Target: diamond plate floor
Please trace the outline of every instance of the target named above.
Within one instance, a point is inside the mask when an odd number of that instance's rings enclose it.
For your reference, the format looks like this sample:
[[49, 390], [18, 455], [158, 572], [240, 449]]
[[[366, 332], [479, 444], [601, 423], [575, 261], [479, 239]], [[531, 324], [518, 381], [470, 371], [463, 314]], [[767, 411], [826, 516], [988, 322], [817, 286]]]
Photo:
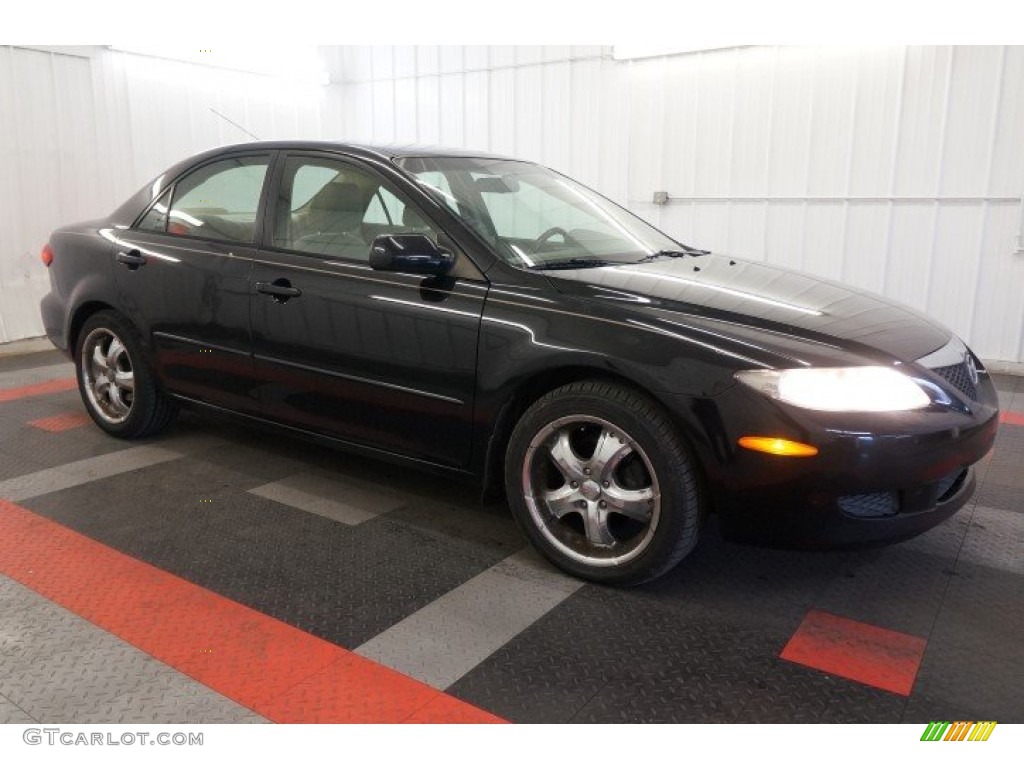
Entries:
[[175, 670], [6, 577], [0, 575], [0, 723], [58, 722], [63, 723], [217, 723], [266, 722], [263, 718]]
[[[713, 520], [701, 545], [682, 566], [653, 584], [629, 590], [577, 585], [507, 568], [526, 545], [502, 505], [479, 505], [473, 488], [187, 412], [166, 434], [132, 445], [108, 438], [91, 424], [50, 433], [30, 423], [82, 411], [76, 391], [60, 391], [0, 402], [0, 484], [31, 511], [130, 556], [347, 649], [354, 649], [500, 717], [520, 722], [919, 722], [937, 719], [1024, 720], [1024, 611], [1024, 425], [1003, 423], [994, 453], [980, 466], [978, 494], [956, 517], [916, 539], [889, 547], [844, 553], [789, 552], [738, 545], [721, 540]], [[216, 694], [133, 649], [97, 641], [76, 646], [65, 638], [76, 617], [17, 586], [8, 585], [0, 625], [0, 722], [62, 718], [147, 722], [161, 718], [167, 701], [179, 703], [175, 716], [213, 722], [246, 715], [216, 708]], [[902, 695], [779, 658], [789, 641], [812, 612], [822, 612], [919, 639], [926, 645], [909, 695]], [[61, 358], [43, 354], [0, 361], [0, 374], [13, 382], [35, 381]], [[1024, 381], [996, 376], [1002, 407], [1024, 412]], [[348, 711], [353, 702], [331, 701], [332, 713]], [[100, 672], [96, 682], [83, 683], [87, 670]]]

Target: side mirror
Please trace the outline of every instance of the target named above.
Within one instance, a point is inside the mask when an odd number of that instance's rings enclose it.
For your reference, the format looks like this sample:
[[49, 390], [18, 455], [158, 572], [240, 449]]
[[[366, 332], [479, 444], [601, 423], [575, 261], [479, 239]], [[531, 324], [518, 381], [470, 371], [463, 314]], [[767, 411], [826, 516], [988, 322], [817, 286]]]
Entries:
[[442, 249], [429, 237], [423, 234], [408, 234], [377, 235], [373, 241], [370, 252], [369, 263], [374, 270], [402, 272], [440, 276], [446, 274], [452, 269], [455, 260], [452, 254]]

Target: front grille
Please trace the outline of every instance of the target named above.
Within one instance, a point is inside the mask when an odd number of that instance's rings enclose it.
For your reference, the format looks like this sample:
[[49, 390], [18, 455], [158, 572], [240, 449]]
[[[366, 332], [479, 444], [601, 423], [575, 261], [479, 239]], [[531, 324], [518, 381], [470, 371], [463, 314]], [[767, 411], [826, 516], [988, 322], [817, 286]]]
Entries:
[[960, 363], [958, 364], [930, 369], [935, 373], [944, 379], [966, 396], [973, 401], [977, 399], [977, 387], [971, 380], [966, 363]]
[[843, 511], [854, 517], [869, 518], [885, 517], [897, 514], [899, 508], [897, 492], [879, 492], [877, 493], [842, 496], [838, 500], [838, 504]]

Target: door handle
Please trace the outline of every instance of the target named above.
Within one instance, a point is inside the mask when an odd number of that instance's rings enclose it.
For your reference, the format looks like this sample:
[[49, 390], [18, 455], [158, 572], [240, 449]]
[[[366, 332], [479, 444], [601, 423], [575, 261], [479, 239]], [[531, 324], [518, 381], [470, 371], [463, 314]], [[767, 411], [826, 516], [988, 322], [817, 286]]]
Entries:
[[289, 280], [284, 278], [280, 278], [272, 282], [260, 281], [256, 283], [256, 291], [262, 294], [269, 295], [278, 303], [284, 303], [290, 299], [301, 295], [301, 290], [292, 286]]
[[118, 262], [124, 264], [131, 270], [133, 270], [147, 263], [146, 257], [142, 255], [140, 251], [135, 249], [126, 252], [122, 251], [118, 252], [115, 257]]

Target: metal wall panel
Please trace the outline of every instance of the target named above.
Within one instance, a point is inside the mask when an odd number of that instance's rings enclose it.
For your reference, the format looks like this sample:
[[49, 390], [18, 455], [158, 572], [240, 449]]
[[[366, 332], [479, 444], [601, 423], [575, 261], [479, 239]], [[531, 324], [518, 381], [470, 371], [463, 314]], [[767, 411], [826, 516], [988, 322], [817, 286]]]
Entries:
[[49, 289], [48, 275], [37, 257], [50, 232], [58, 226], [104, 215], [166, 167], [186, 156], [219, 145], [248, 141], [248, 134], [211, 112], [213, 108], [261, 138], [320, 137], [324, 127], [333, 125], [324, 104], [341, 100], [335, 90], [247, 74], [105, 50], [94, 50], [92, 56], [71, 56], [2, 45], [0, 49], [0, 161], [4, 169], [0, 183], [0, 342], [41, 335], [38, 302]]
[[[1024, 361], [1023, 255], [1015, 253], [1024, 222], [1024, 98], [1024, 47], [752, 47], [624, 62], [611, 61], [607, 48], [555, 46], [454, 47], [372, 50], [369, 64], [345, 58], [334, 79], [363, 95], [358, 108], [384, 115], [391, 81], [418, 121], [401, 118], [398, 140], [470, 146], [537, 160], [578, 177], [685, 241], [837, 279], [904, 301], [937, 317], [970, 341], [988, 360]], [[346, 132], [365, 138], [358, 114], [350, 114]], [[654, 190], [669, 191], [673, 201], [662, 207], [651, 203]], [[389, 139], [389, 126], [374, 124], [372, 139]]]

